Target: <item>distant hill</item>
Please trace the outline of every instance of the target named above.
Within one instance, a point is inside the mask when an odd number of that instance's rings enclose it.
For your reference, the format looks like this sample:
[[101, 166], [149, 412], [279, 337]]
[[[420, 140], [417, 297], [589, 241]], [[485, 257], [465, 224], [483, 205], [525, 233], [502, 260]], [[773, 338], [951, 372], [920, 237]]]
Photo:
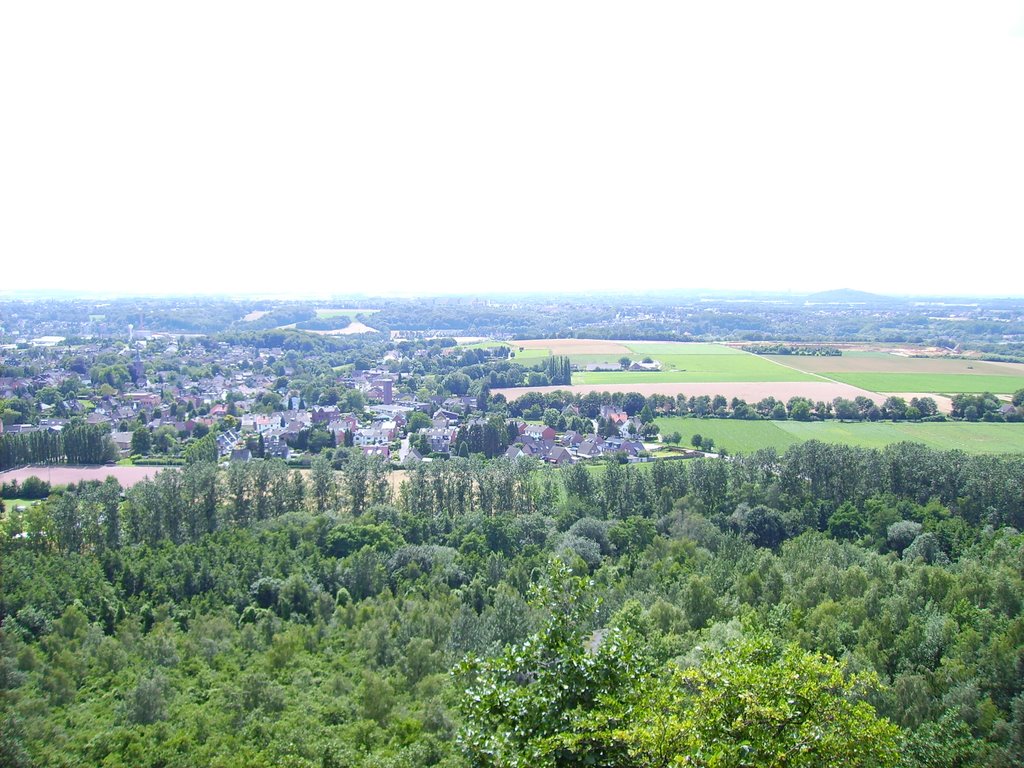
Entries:
[[806, 303], [819, 304], [883, 304], [904, 303], [903, 299], [850, 289], [837, 289], [809, 294], [806, 298]]

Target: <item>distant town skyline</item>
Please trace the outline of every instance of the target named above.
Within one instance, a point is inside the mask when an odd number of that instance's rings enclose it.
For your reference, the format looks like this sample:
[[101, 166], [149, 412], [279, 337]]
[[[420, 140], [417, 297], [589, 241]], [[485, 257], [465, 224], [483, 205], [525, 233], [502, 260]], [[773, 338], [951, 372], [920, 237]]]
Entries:
[[812, 2], [744, 3], [705, 7], [659, 2], [628, 8], [609, 3], [524, 3], [494, 8], [468, 2], [358, 6], [323, 3], [285, 10], [262, 4], [188, 2], [158, 9], [125, 2], [93, 6], [12, 4], [0, 10], [0, 64], [7, 117], [0, 126], [0, 291], [52, 289], [128, 294], [429, 295], [539, 291], [754, 290], [804, 292], [848, 288], [892, 295], [1020, 296], [1024, 251], [1024, 99], [1024, 1], [1000, 0], [983, 4], [912, 2], [835, 6]]

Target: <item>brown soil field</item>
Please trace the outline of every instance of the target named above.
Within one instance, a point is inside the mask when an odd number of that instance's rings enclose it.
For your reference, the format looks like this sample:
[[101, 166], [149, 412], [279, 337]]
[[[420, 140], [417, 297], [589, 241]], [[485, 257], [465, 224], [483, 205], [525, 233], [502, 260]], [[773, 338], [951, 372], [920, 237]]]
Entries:
[[985, 362], [984, 365], [1002, 367], [1003, 369], [1011, 371], [1014, 375], [1020, 375], [1024, 370], [1024, 365], [1019, 363], [1005, 362]]
[[944, 374], [1024, 375], [1024, 365], [1011, 363], [996, 363], [973, 360], [934, 357], [926, 358], [908, 357], [895, 354], [890, 354], [883, 357], [862, 357], [856, 356], [822, 357], [791, 355], [765, 355], [766, 359], [807, 373], [911, 373]]
[[508, 342], [514, 348], [521, 347], [525, 349], [542, 349], [551, 350], [553, 355], [576, 355], [589, 354], [600, 355], [604, 354], [620, 356], [636, 354], [620, 342], [616, 341], [585, 339], [553, 339], [515, 340]]
[[80, 467], [59, 465], [61, 466], [32, 466], [0, 473], [0, 481], [9, 482], [15, 479], [20, 483], [31, 476], [35, 476], [49, 483], [53, 486], [79, 482], [83, 480], [97, 480], [102, 482], [109, 476], [114, 476], [123, 487], [128, 488], [144, 479], [150, 478], [163, 469], [171, 467], [128, 467], [122, 466]]
[[532, 391], [547, 393], [559, 390], [585, 395], [590, 392], [636, 392], [645, 396], [654, 394], [695, 396], [720, 394], [730, 399], [736, 397], [754, 403], [770, 395], [784, 401], [794, 396], [803, 396], [815, 401], [830, 401], [837, 397], [843, 397], [851, 400], [858, 396], [867, 397], [880, 404], [884, 398], [875, 393], [845, 384], [827, 381], [814, 382], [737, 382], [707, 383], [639, 383], [615, 385], [606, 384], [512, 388], [492, 390], [492, 394], [502, 394], [510, 401]]

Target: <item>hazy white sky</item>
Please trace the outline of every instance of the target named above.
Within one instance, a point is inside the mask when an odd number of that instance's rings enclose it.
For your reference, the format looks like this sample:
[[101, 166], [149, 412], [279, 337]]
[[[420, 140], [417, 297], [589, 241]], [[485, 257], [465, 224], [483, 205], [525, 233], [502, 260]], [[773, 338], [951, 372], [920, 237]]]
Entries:
[[815, 290], [845, 286], [882, 292], [1024, 294], [1024, 0], [801, 2], [325, 2], [76, 2], [7, 2], [0, 11], [0, 289], [45, 287], [145, 291], [472, 292], [511, 289], [722, 288]]

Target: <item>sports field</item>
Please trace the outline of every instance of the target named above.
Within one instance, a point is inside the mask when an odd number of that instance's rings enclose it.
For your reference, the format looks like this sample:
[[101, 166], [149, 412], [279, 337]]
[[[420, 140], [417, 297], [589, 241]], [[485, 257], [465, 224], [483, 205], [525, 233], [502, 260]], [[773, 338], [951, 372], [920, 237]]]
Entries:
[[662, 435], [678, 431], [683, 436], [683, 445], [688, 444], [693, 434], [711, 437], [717, 447], [723, 447], [731, 453], [744, 453], [767, 447], [775, 447], [781, 451], [791, 445], [809, 440], [847, 444], [872, 448], [882, 448], [890, 444], [904, 441], [919, 442], [931, 448], [945, 450], [958, 449], [973, 453], [1024, 453], [1024, 424], [1002, 424], [974, 422], [941, 422], [919, 423], [865, 422], [849, 423], [841, 422], [749, 421], [672, 417], [657, 419]]

